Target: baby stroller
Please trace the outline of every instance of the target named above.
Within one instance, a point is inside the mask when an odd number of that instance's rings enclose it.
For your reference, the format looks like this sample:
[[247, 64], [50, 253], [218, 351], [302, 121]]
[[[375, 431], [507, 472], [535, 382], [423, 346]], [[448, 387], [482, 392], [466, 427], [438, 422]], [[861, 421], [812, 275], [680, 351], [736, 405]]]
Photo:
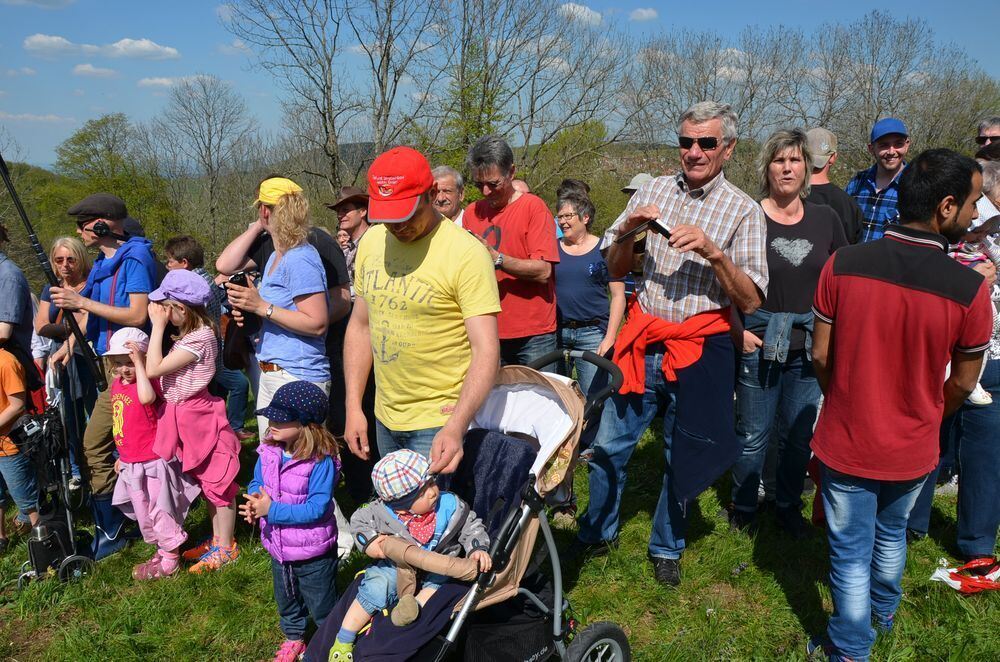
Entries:
[[[611, 362], [591, 352], [572, 351], [568, 356], [589, 362], [610, 373], [610, 383], [586, 403], [575, 381], [520, 365], [501, 368], [495, 386], [470, 426], [465, 442], [463, 459], [449, 486], [481, 516], [490, 533], [493, 570], [478, 575], [472, 585], [447, 582], [425, 603], [416, 622], [398, 628], [385, 613], [375, 614], [367, 634], [363, 631], [354, 645], [355, 660], [543, 660], [554, 658], [569, 661], [593, 660], [626, 662], [632, 658], [625, 632], [614, 622], [597, 622], [583, 628], [571, 617], [570, 606], [564, 595], [560, 560], [545, 506], [564, 503], [569, 496], [581, 432], [590, 421], [597, 423], [604, 400], [622, 384], [621, 371]], [[304, 658], [312, 662], [326, 662], [344, 615], [357, 593], [358, 579], [354, 580], [310, 642]], [[559, 350], [534, 361], [534, 366], [545, 366], [565, 357]], [[540, 572], [547, 556], [551, 573]], [[543, 543], [536, 553], [535, 544], [540, 532]]]
[[[56, 406], [48, 406], [40, 413], [34, 412], [22, 417], [17, 431], [11, 433], [21, 452], [25, 453], [36, 470], [39, 488], [38, 522], [31, 530], [27, 543], [29, 559], [22, 565], [17, 588], [22, 589], [33, 580], [46, 577], [51, 572], [64, 582], [83, 577], [93, 569], [94, 561], [79, 551], [89, 549], [89, 542], [76, 532], [71, 507], [69, 483], [71, 476], [68, 445], [65, 430], [64, 399]], [[65, 369], [57, 373], [59, 382], [65, 379]]]

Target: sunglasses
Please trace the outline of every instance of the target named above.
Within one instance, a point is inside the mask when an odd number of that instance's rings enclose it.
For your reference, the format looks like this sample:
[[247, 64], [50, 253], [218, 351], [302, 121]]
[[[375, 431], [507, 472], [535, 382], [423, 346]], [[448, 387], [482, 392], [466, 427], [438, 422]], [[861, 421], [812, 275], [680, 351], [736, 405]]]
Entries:
[[975, 142], [981, 146], [985, 145], [989, 142], [1000, 141], [1000, 135], [983, 135], [976, 137]]
[[68, 256], [70, 257], [56, 257], [53, 261], [57, 264], [75, 264], [78, 260], [74, 257]]
[[489, 186], [491, 190], [495, 190], [499, 188], [504, 182], [507, 178], [503, 178], [495, 181], [474, 181], [473, 184], [475, 187], [481, 191], [484, 187]]
[[715, 150], [719, 145], [720, 139], [716, 137], [712, 136], [695, 138], [687, 136], [679, 136], [678, 140], [679, 146], [683, 149], [690, 149], [696, 142], [702, 151], [708, 151]]

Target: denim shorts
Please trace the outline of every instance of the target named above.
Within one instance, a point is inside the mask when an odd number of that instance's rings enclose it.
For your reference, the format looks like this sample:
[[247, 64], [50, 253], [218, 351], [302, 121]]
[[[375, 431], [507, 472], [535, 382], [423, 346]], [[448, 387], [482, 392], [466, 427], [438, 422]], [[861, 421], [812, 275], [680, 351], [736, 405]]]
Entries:
[[10, 456], [0, 457], [0, 505], [5, 503], [9, 494], [23, 515], [36, 510], [39, 495], [35, 472], [27, 457], [20, 453]]

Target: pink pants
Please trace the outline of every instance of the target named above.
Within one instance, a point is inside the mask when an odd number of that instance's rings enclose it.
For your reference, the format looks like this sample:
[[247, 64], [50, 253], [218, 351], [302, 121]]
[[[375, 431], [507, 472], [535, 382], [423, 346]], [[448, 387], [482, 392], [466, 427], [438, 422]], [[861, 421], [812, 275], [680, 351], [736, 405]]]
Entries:
[[180, 547], [188, 537], [182, 527], [192, 502], [199, 493], [197, 483], [179, 472], [179, 462], [168, 463], [158, 459], [146, 462], [122, 463], [121, 472], [116, 483], [113, 503], [127, 516], [137, 521], [144, 540], [164, 551], [173, 551]]
[[187, 540], [187, 535], [182, 528], [182, 524], [176, 521], [174, 517], [162, 510], [153, 511], [149, 495], [159, 493], [160, 483], [158, 479], [146, 476], [141, 480], [146, 483], [146, 489], [134, 489], [128, 486], [128, 494], [133, 507], [133, 513], [146, 543], [155, 545], [163, 551], [172, 551], [180, 547]]

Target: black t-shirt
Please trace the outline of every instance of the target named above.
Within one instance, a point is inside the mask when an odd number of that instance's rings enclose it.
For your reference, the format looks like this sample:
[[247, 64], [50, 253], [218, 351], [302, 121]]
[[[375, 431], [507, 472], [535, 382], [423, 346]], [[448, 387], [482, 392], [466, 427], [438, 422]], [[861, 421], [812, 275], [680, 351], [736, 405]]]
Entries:
[[855, 244], [859, 240], [863, 219], [863, 213], [854, 198], [835, 185], [828, 183], [811, 185], [810, 195], [805, 199], [815, 204], [829, 206], [836, 212], [842, 222], [845, 235], [848, 243]]
[[[831, 254], [837, 249], [847, 244], [840, 218], [832, 208], [804, 201], [804, 213], [802, 219], [794, 225], [784, 225], [776, 222], [765, 214], [767, 229], [767, 260], [769, 276], [767, 296], [761, 308], [770, 312], [806, 313], [811, 310], [816, 289], [822, 269]], [[792, 329], [789, 350], [799, 350], [805, 347], [805, 332], [799, 329]], [[762, 338], [765, 328], [758, 325], [748, 324], [748, 330]]]
[[[313, 226], [309, 232], [308, 241], [318, 252], [325, 271], [328, 289], [349, 284], [349, 275], [343, 251], [334, 238], [328, 232]], [[267, 261], [274, 251], [274, 242], [270, 234], [262, 233], [252, 244], [247, 256], [256, 263], [258, 269], [264, 269]], [[335, 356], [339, 357], [342, 348], [343, 334], [346, 328], [346, 316], [345, 319], [331, 325], [326, 335], [327, 357]]]

